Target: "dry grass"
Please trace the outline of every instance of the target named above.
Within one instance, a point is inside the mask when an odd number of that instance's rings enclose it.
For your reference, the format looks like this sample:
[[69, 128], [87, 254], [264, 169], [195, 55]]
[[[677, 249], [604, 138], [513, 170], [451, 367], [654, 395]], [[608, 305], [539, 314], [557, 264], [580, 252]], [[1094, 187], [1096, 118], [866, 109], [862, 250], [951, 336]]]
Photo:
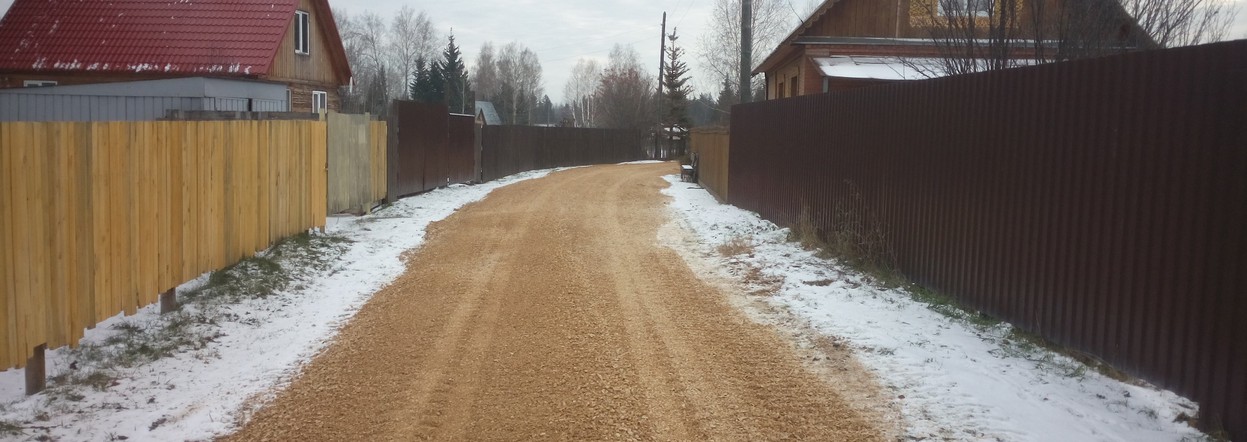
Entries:
[[729, 257], [745, 255], [753, 255], [755, 248], [754, 244], [747, 238], [738, 235], [733, 237], [717, 248], [718, 252], [725, 257]]

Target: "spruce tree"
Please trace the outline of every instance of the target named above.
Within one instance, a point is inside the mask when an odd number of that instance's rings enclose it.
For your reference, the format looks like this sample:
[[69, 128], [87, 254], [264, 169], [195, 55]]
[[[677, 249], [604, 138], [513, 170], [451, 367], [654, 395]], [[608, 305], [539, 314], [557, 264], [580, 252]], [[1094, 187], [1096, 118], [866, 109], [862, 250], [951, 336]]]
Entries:
[[[685, 51], [677, 45], [678, 35], [675, 29], [667, 37], [669, 41], [666, 53], [667, 61], [667, 68], [663, 75], [664, 92], [663, 102], [666, 107], [664, 126], [668, 129], [668, 141], [674, 141], [677, 136], [682, 140], [688, 138], [677, 132], [686, 131], [690, 126], [688, 98], [692, 91], [689, 85], [688, 66], [681, 58]], [[682, 146], [672, 146], [682, 151]]]
[[468, 73], [459, 48], [455, 43], [453, 32], [449, 37], [449, 43], [443, 53], [443, 60], [440, 67], [440, 73], [444, 81], [445, 102], [451, 112], [469, 114], [474, 112], [474, 95], [472, 91]]
[[718, 111], [715, 118], [719, 125], [723, 126], [727, 126], [730, 121], [731, 106], [739, 103], [739, 96], [734, 89], [734, 82], [729, 78], [725, 78], [723, 82], [723, 86], [719, 94], [716, 106]]

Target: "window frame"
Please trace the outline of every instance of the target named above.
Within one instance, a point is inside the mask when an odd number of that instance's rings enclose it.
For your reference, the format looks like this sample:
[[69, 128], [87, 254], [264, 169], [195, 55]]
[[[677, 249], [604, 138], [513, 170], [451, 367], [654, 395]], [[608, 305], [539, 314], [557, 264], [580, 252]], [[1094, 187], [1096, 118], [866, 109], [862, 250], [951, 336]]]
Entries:
[[[941, 17], [990, 17], [994, 0], [937, 0], [937, 14]], [[955, 10], [951, 10], [946, 6], [954, 5], [959, 9]], [[971, 9], [976, 4], [980, 4], [982, 9]]]
[[310, 12], [296, 9], [295, 13], [294, 36], [294, 50], [296, 54], [303, 55], [310, 55], [310, 35], [311, 31], [310, 26]]
[[23, 86], [28, 88], [33, 87], [52, 87], [60, 85], [58, 81], [49, 80], [23, 80]]
[[312, 113], [318, 114], [328, 110], [328, 96], [326, 91], [312, 91], [312, 100], [311, 105], [312, 109]]

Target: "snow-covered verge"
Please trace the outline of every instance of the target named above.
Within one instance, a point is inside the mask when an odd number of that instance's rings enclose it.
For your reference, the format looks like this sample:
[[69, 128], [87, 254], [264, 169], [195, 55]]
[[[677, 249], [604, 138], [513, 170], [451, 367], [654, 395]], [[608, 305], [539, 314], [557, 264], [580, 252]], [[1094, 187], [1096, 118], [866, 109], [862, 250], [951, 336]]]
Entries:
[[[552, 171], [531, 171], [477, 186], [456, 185], [405, 199], [364, 217], [330, 217], [325, 234], [313, 235], [311, 243], [321, 237], [327, 245], [314, 252], [332, 255], [313, 268], [292, 269], [292, 282], [269, 296], [246, 296], [232, 303], [190, 309], [212, 308], [211, 317], [195, 311], [178, 318], [191, 318], [175, 326], [193, 328], [196, 342], [187, 343], [166, 357], [118, 368], [97, 382], [87, 376], [82, 386], [53, 389], [31, 397], [24, 396], [24, 371], [18, 370], [0, 371], [0, 440], [117, 440], [140, 441], [207, 440], [230, 431], [247, 415], [247, 410], [292, 379], [302, 365], [323, 348], [337, 331], [374, 293], [405, 271], [401, 255], [423, 242], [427, 225], [447, 217], [466, 204], [480, 200], [497, 188], [523, 180], [542, 177]], [[125, 333], [141, 334], [146, 327], [170, 327], [170, 319], [159, 315], [159, 306], [148, 306], [131, 317], [114, 316], [87, 333], [84, 343], [105, 345]], [[78, 376], [90, 368], [78, 363], [84, 356], [66, 348], [47, 352], [48, 376]], [[212, 279], [207, 275], [178, 287], [179, 296], [202, 289]], [[144, 342], [137, 344], [136, 354], [152, 353]], [[271, 257], [273, 249], [259, 255]]]
[[788, 232], [754, 213], [717, 202], [707, 191], [668, 175], [672, 221], [693, 234], [690, 241], [663, 240], [701, 268], [742, 285], [760, 302], [849, 346], [887, 391], [904, 418], [905, 439], [917, 440], [1126, 441], [1201, 440], [1207, 437], [1181, 421], [1197, 414], [1197, 406], [1189, 400], [1139, 382], [1118, 382], [1072, 359], [1032, 344], [1006, 324], [981, 323], [948, 315], [900, 290], [878, 288], [865, 276], [787, 241]]

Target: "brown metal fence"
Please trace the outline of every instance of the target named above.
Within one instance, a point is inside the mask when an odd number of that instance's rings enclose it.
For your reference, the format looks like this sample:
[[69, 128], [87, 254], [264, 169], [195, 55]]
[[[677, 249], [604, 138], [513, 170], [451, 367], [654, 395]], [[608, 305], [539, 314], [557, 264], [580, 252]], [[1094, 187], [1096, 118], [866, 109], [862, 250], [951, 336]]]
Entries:
[[488, 126], [482, 129], [482, 176], [484, 180], [491, 180], [526, 171], [551, 168], [614, 163], [646, 159], [641, 135], [633, 131], [616, 129], [558, 128], [515, 126]]
[[891, 251], [897, 268], [916, 282], [954, 296], [974, 307], [1201, 402], [1200, 425], [1213, 429], [1222, 427], [1238, 438], [1247, 436], [1247, 217], [1247, 40], [911, 83], [737, 106], [732, 114], [730, 202], [781, 223], [792, 223], [804, 209], [825, 233], [846, 225], [867, 229]]
[[402, 196], [423, 192], [447, 185], [472, 181], [475, 176], [474, 120], [471, 116], [449, 115], [446, 105], [434, 105], [405, 101], [393, 101], [388, 125], [390, 129], [388, 200], [393, 201]]

